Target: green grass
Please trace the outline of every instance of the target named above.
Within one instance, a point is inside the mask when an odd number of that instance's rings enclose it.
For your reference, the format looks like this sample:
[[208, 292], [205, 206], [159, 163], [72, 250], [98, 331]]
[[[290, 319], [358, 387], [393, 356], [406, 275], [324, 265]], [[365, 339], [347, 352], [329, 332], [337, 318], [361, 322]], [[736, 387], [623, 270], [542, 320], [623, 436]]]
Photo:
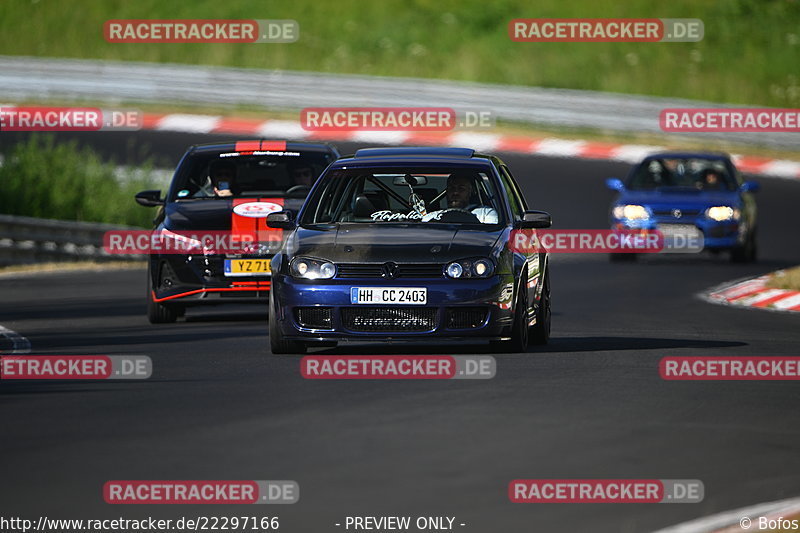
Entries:
[[800, 291], [800, 266], [777, 272], [770, 277], [766, 285], [767, 287]]
[[133, 197], [136, 192], [154, 187], [154, 181], [148, 172], [149, 162], [138, 170], [132, 169], [126, 175], [118, 176], [114, 165], [101, 161], [99, 155], [87, 147], [79, 148], [75, 142], [55, 144], [53, 136], [34, 136], [25, 141], [5, 148], [3, 155], [4, 162], [0, 169], [0, 181], [3, 185], [3, 192], [0, 196], [0, 213], [52, 219], [110, 223], [145, 227], [149, 228], [154, 212], [136, 204]]
[[[669, 2], [650, 0], [536, 0], [501, 0], [490, 2], [483, 0], [340, 0], [336, 2], [255, 0], [203, 0], [181, 3], [158, 0], [82, 2], [75, 0], [0, 1], [0, 20], [4, 21], [2, 54], [166, 62], [450, 79], [681, 97], [741, 104], [800, 107], [800, 2], [796, 0], [676, 0]], [[112, 18], [219, 18], [296, 19], [300, 26], [300, 41], [288, 44], [110, 44], [102, 36], [103, 22]], [[701, 18], [705, 24], [705, 39], [698, 43], [515, 43], [507, 36], [507, 23], [514, 18], [548, 18], [627, 17]]]

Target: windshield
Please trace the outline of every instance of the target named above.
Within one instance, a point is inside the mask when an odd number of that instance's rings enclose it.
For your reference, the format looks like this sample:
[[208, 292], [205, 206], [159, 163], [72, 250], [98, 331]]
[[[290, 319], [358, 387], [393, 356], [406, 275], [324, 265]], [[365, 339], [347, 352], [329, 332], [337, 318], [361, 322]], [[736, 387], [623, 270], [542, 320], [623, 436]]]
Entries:
[[486, 170], [467, 170], [444, 167], [432, 168], [365, 168], [336, 170], [328, 174], [322, 185], [308, 202], [308, 208], [300, 224], [361, 223], [365, 224], [388, 223], [415, 223], [497, 224], [503, 222], [502, 210], [495, 182]]
[[288, 151], [278, 155], [239, 155], [235, 153], [200, 153], [189, 156], [182, 166], [171, 189], [172, 195], [171, 200], [208, 199], [230, 197], [248, 197], [263, 196], [280, 197], [289, 196], [303, 198], [307, 195], [316, 179], [331, 161], [331, 155], [321, 152], [294, 152]]
[[637, 169], [630, 180], [627, 188], [633, 190], [652, 190], [664, 188], [686, 188], [696, 190], [734, 190], [736, 186], [734, 179], [729, 173], [724, 161], [716, 159], [694, 158], [663, 158], [646, 161]]

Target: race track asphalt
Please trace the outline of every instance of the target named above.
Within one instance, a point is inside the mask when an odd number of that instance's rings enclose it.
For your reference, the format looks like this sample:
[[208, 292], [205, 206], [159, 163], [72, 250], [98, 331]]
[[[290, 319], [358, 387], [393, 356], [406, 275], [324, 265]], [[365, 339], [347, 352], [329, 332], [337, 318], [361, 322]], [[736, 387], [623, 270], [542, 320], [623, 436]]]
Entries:
[[[559, 532], [642, 532], [748, 504], [800, 495], [800, 391], [796, 382], [671, 382], [660, 379], [657, 364], [663, 356], [759, 355], [800, 356], [800, 316], [714, 306], [694, 295], [719, 283], [800, 263], [797, 210], [800, 182], [760, 178], [760, 263], [731, 265], [725, 257], [691, 256], [649, 258], [636, 264], [611, 264], [605, 256], [556, 257], [552, 264], [553, 338], [550, 345], [517, 355], [497, 354], [497, 376], [491, 380], [421, 381], [308, 381], [299, 376], [299, 358], [270, 355], [264, 307], [191, 309], [186, 320], [170, 325], [150, 326], [144, 314], [145, 270], [66, 273], [0, 279], [0, 324], [30, 339], [33, 354], [150, 355], [155, 370], [147, 381], [0, 382], [2, 437], [0, 505], [4, 516], [80, 518], [277, 515], [283, 532], [339, 532], [346, 516], [455, 516], [458, 531], [486, 533]], [[624, 175], [627, 164], [501, 154], [522, 186], [531, 207], [551, 211], [556, 228], [604, 228], [611, 194], [603, 188], [604, 177]], [[103, 503], [102, 484], [114, 479], [291, 479], [300, 483], [301, 501], [291, 506], [114, 506]], [[508, 482], [518, 478], [598, 478], [699, 479], [705, 483], [705, 500], [698, 504], [511, 504], [507, 495]], [[160, 165], [175, 164], [186, 145], [220, 137], [170, 133], [73, 135], [123, 164], [151, 154]], [[480, 354], [481, 346], [411, 346], [382, 344], [349, 346], [347, 353]], [[340, 349], [321, 349], [316, 354], [346, 353]], [[356, 146], [341, 144], [343, 154]]]

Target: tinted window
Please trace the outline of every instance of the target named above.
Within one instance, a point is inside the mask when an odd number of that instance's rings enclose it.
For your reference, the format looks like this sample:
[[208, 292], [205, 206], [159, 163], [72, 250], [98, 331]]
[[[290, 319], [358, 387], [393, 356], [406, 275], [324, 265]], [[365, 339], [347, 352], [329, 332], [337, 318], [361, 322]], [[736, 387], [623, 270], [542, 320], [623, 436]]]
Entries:
[[467, 170], [448, 167], [428, 168], [363, 168], [334, 170], [323, 178], [323, 183], [313, 198], [309, 199], [301, 224], [342, 223], [432, 223], [495, 224], [503, 222], [503, 208], [498, 195], [495, 181], [487, 170]]
[[729, 174], [727, 164], [722, 160], [699, 158], [662, 158], [646, 161], [639, 166], [630, 178], [627, 188], [634, 190], [642, 190], [666, 188], [688, 188], [700, 190], [734, 190], [736, 186], [735, 178]]
[[215, 198], [214, 181], [227, 185], [235, 197], [248, 197], [264, 195], [281, 197], [294, 186], [310, 187], [331, 161], [330, 154], [319, 152], [284, 152], [291, 155], [231, 155], [224, 153], [201, 153], [190, 155], [183, 163], [172, 187], [172, 200], [199, 198]]

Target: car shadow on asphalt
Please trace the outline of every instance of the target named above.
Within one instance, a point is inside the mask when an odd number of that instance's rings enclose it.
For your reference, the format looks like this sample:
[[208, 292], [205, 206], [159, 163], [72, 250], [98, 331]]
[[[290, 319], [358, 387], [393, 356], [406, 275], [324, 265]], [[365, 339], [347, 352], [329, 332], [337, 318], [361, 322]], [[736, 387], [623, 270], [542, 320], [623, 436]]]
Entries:
[[[552, 353], [621, 351], [638, 350], [656, 350], [686, 348], [706, 349], [745, 346], [746, 342], [716, 340], [636, 337], [609, 337], [590, 336], [586, 337], [553, 337], [547, 346], [531, 346], [524, 354], [531, 355]], [[316, 355], [449, 355], [472, 354], [519, 355], [498, 350], [486, 343], [463, 343], [431, 344], [401, 343], [394, 344], [383, 342], [381, 343], [346, 343], [334, 348], [311, 349], [309, 353]]]

